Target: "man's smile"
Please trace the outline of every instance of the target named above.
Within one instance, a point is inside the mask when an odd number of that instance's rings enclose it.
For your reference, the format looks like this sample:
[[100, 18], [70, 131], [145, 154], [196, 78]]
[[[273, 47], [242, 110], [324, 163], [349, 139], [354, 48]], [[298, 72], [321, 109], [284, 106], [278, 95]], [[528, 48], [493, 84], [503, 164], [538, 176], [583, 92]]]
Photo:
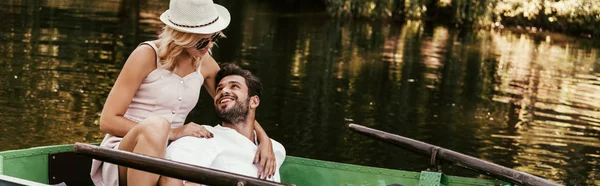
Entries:
[[235, 102], [236, 98], [233, 96], [222, 96], [217, 102], [219, 106], [219, 107], [223, 108], [225, 106], [229, 104], [227, 103], [234, 102]]

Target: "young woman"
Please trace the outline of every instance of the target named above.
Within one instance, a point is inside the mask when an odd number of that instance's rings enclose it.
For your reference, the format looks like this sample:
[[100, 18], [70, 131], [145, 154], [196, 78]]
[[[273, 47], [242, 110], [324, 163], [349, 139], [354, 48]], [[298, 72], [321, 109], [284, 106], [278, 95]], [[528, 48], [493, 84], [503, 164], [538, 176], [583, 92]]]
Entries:
[[[101, 144], [102, 147], [122, 150], [157, 157], [164, 157], [166, 148], [169, 142], [185, 136], [205, 137], [209, 138], [213, 135], [203, 127], [194, 123], [184, 125], [185, 119], [197, 103], [201, 87], [204, 86], [208, 93], [214, 98], [215, 92], [215, 77], [220, 68], [210, 54], [211, 49], [215, 41], [222, 36], [221, 30], [225, 29], [230, 21], [230, 15], [227, 9], [208, 0], [172, 0], [167, 11], [160, 16], [161, 21], [166, 24], [157, 40], [142, 43], [134, 50], [127, 60], [106, 100], [100, 120], [100, 130], [107, 133]], [[92, 165], [91, 175], [95, 185], [156, 185], [159, 175], [149, 173], [95, 160]], [[260, 143], [255, 159], [255, 163], [260, 163], [258, 175], [263, 178], [273, 175], [276, 165], [271, 143], [269, 138], [259, 124], [255, 122], [258, 139]]]

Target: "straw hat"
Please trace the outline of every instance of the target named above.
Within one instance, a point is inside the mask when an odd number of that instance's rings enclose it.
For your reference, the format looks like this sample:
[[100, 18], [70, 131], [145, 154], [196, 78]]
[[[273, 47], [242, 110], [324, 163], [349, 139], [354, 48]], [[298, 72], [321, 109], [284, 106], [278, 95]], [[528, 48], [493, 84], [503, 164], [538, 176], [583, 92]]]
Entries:
[[227, 9], [220, 5], [214, 4], [212, 0], [170, 0], [169, 9], [164, 12], [160, 17], [160, 20], [168, 26], [176, 30], [184, 32], [200, 34], [210, 34], [225, 29], [230, 22], [231, 18]]

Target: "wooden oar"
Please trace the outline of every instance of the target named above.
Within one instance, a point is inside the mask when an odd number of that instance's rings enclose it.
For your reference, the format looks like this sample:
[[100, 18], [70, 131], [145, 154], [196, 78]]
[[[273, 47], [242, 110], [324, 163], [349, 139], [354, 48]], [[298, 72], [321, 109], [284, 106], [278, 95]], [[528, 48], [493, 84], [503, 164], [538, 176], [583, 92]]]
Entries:
[[456, 163], [462, 166], [482, 172], [492, 176], [519, 184], [534, 186], [558, 186], [559, 184], [546, 180], [530, 174], [515, 170], [492, 163], [476, 158], [450, 150], [419, 141], [393, 134], [355, 124], [350, 124], [349, 128], [354, 131], [392, 144], [407, 148], [416, 152], [433, 156], [432, 152], [437, 152], [436, 156], [441, 159]]
[[253, 186], [263, 185], [266, 186], [289, 186], [291, 185], [268, 181], [242, 175], [197, 166], [173, 161], [165, 159], [152, 157], [133, 153], [125, 151], [115, 150], [82, 143], [75, 143], [73, 151], [78, 154], [81, 154], [98, 160], [107, 162], [136, 169], [154, 173], [170, 177], [208, 185], [220, 185]]

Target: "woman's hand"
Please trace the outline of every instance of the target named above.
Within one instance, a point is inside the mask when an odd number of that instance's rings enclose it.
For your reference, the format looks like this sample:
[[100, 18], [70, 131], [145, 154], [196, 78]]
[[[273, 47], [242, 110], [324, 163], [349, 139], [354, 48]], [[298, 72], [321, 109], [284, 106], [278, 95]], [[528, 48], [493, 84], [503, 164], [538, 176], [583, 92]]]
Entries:
[[269, 178], [274, 175], [277, 166], [275, 157], [271, 141], [269, 140], [265, 140], [261, 142], [260, 141], [254, 160], [254, 164], [259, 163], [259, 168], [258, 175], [257, 173], [258, 178], [263, 179]]
[[181, 127], [171, 129], [169, 135], [169, 141], [173, 141], [185, 136], [192, 136], [200, 138], [212, 138], [213, 134], [204, 127], [193, 122], [191, 122]]

